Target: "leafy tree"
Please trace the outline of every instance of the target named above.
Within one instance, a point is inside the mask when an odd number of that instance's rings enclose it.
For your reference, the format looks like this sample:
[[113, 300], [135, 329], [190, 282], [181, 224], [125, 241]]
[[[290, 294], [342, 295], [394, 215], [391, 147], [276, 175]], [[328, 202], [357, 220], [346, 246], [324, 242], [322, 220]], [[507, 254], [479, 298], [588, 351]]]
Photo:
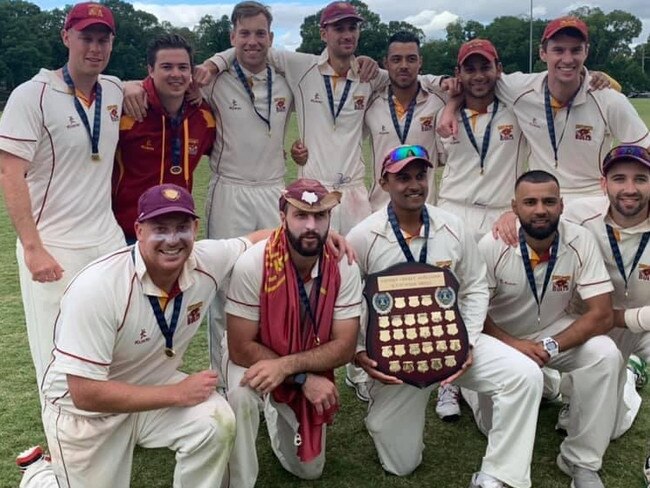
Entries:
[[230, 32], [232, 27], [229, 17], [224, 14], [218, 21], [209, 15], [205, 15], [200, 20], [194, 31], [196, 37], [195, 52], [195, 60], [200, 63], [214, 54], [214, 53], [219, 52], [231, 47], [230, 36]]

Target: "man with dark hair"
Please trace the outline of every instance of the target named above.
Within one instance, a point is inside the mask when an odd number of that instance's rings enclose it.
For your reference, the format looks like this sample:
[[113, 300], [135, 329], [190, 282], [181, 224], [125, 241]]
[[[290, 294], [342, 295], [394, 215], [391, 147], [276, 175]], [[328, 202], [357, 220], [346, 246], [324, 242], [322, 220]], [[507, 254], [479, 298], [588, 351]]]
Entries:
[[[460, 385], [483, 393], [496, 403], [495, 414], [485, 431], [488, 436], [488, 445], [479, 471], [472, 476], [469, 488], [504, 488], [506, 484], [518, 488], [531, 487], [530, 472], [535, 432], [537, 408], [542, 392], [542, 376], [538, 367], [527, 357], [481, 332], [489, 299], [484, 265], [480, 257], [473, 237], [457, 216], [425, 203], [428, 189], [428, 172], [432, 167], [425, 149], [420, 146], [406, 145], [395, 148], [384, 158], [380, 183], [390, 197], [389, 203], [353, 228], [346, 238], [359, 257], [358, 262], [364, 278], [398, 264], [414, 261], [439, 267], [447, 267], [457, 279], [458, 287], [444, 309], [456, 302], [466, 328], [471, 349], [459, 372], [444, 380], [443, 385], [453, 380]], [[363, 326], [358, 340], [356, 361], [371, 377], [369, 392], [371, 398], [365, 422], [376, 448], [383, 470], [399, 476], [406, 476], [416, 469], [422, 460], [424, 431], [427, 407], [434, 385], [417, 388], [377, 369], [377, 364], [366, 351], [366, 330]], [[411, 333], [409, 346], [424, 351], [435, 346], [438, 351], [453, 351], [453, 340], [443, 339], [442, 322], [434, 318], [435, 312], [431, 312], [431, 321], [424, 315], [423, 327], [406, 329], [406, 337]], [[394, 319], [408, 321], [403, 307], [397, 306], [397, 299], [390, 298], [387, 313], [391, 314], [391, 326], [395, 326]], [[398, 359], [406, 355], [397, 352], [398, 346], [388, 346], [388, 357]], [[392, 330], [394, 336], [404, 331], [398, 327]], [[433, 296], [440, 303], [438, 293]], [[423, 361], [426, 372], [428, 361]], [[446, 486], [441, 479], [438, 485]]]
[[228, 354], [223, 369], [227, 374], [227, 398], [235, 412], [237, 429], [233, 451], [229, 464], [230, 486], [240, 488], [254, 487], [258, 473], [256, 441], [260, 422], [259, 410], [263, 409], [273, 451], [285, 469], [302, 479], [314, 479], [320, 476], [324, 467], [326, 425], [331, 423], [339, 407], [339, 398], [333, 369], [344, 364], [352, 358], [358, 330], [361, 307], [361, 281], [357, 266], [344, 260], [338, 261], [324, 245], [330, 228], [331, 210], [340, 202], [341, 192], [330, 191], [314, 180], [300, 179], [287, 186], [280, 199], [281, 224], [268, 240], [253, 247], [238, 260], [231, 279], [226, 308], [228, 329]]
[[185, 94], [190, 84], [193, 65], [191, 45], [179, 34], [164, 34], [153, 40], [147, 50], [148, 77], [142, 83], [148, 99], [149, 109], [145, 118], [140, 122], [128, 115], [123, 115], [120, 122], [120, 135], [113, 174], [113, 211], [129, 243], [135, 242], [134, 224], [137, 216], [137, 199], [147, 188], [164, 183], [173, 183], [192, 191], [192, 175], [203, 155], [210, 153], [215, 137], [215, 120], [207, 103], [196, 105], [185, 102]]
[[[493, 336], [526, 355], [539, 365], [570, 373], [571, 411], [566, 438], [560, 447], [557, 463], [561, 470], [573, 478], [572, 485], [578, 488], [603, 488], [598, 473], [615, 424], [619, 392], [623, 376], [622, 359], [615, 343], [605, 334], [612, 328], [611, 292], [613, 288], [596, 242], [586, 229], [560, 219], [563, 208], [558, 179], [546, 171], [532, 170], [517, 178], [512, 208], [519, 220], [519, 246], [511, 247], [489, 233], [479, 243], [479, 249], [487, 265], [487, 273], [491, 296], [484, 332]], [[480, 395], [477, 402], [470, 402], [477, 416], [482, 417], [491, 411], [491, 402]], [[584, 301], [585, 309], [582, 314], [568, 314], [569, 304], [578, 296]]]
[[[389, 195], [380, 187], [381, 166], [384, 158], [391, 149], [402, 144], [416, 144], [425, 147], [431, 156], [435, 168], [437, 157], [434, 128], [434, 116], [444, 105], [444, 101], [440, 94], [422, 86], [418, 79], [422, 64], [422, 58], [420, 52], [420, 40], [417, 35], [407, 31], [399, 31], [389, 38], [386, 56], [383, 63], [390, 80], [389, 85], [374, 93], [369, 102], [364, 121], [371, 142], [373, 175], [370, 193], [370, 204], [373, 212], [382, 207], [389, 201]], [[436, 194], [434, 177], [436, 171], [429, 171], [429, 191], [428, 203], [435, 203]]]

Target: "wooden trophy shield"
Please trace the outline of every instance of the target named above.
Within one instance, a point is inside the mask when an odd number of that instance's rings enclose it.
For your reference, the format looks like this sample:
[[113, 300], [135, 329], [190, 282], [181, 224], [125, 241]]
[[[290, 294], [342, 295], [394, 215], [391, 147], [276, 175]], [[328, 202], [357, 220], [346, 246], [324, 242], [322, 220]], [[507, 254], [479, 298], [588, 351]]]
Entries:
[[446, 379], [461, 368], [467, 357], [469, 349], [468, 333], [458, 307], [458, 281], [449, 269], [416, 262], [407, 262], [395, 265], [367, 277], [364, 292], [368, 307], [366, 346], [368, 356], [377, 362], [377, 369], [385, 374], [394, 376], [411, 385], [422, 388]]

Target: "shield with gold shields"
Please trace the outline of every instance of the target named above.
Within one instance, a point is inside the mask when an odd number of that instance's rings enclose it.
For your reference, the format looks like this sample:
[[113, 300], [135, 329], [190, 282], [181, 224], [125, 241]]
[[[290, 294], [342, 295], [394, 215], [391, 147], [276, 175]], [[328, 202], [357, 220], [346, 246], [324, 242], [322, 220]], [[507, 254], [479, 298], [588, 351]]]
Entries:
[[368, 318], [366, 344], [368, 356], [377, 362], [377, 369], [386, 374], [394, 376], [411, 385], [422, 388], [441, 381], [452, 375], [462, 367], [469, 350], [468, 334], [458, 307], [458, 282], [451, 270], [417, 262], [408, 262], [395, 265], [367, 277], [364, 292], [368, 307]]

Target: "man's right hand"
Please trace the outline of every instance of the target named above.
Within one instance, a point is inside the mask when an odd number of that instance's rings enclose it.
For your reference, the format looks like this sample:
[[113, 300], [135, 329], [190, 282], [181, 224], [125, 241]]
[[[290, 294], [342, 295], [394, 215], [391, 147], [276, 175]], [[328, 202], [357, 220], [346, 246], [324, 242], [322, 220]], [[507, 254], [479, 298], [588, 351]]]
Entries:
[[193, 81], [197, 86], [202, 87], [207, 85], [212, 82], [218, 73], [218, 68], [211, 62], [206, 60], [206, 61], [199, 65], [195, 66], [193, 73]]
[[360, 367], [372, 378], [386, 384], [391, 384], [395, 385], [404, 383], [399, 378], [385, 374], [376, 369], [377, 365], [377, 362], [369, 358], [366, 351], [359, 351], [355, 357], [355, 364]]
[[303, 393], [307, 399], [315, 407], [318, 414], [320, 415], [339, 404], [339, 395], [335, 384], [325, 377], [317, 374], [308, 373], [307, 378], [302, 388]]
[[148, 105], [146, 94], [141, 81], [129, 81], [124, 83], [124, 88], [123, 92], [124, 96], [123, 103], [123, 112], [137, 120], [138, 122], [142, 122], [146, 116]]
[[304, 145], [300, 139], [297, 139], [292, 145], [291, 150], [291, 154], [292, 158], [297, 165], [303, 166], [307, 163], [308, 157], [308, 148]]
[[218, 381], [218, 374], [214, 371], [208, 369], [203, 371], [190, 375], [177, 384], [178, 402], [178, 406], [183, 407], [187, 407], [196, 405], [205, 401], [215, 392]]
[[44, 283], [57, 281], [62, 278], [64, 270], [56, 260], [44, 247], [41, 246], [33, 250], [24, 249], [24, 257], [26, 266], [31, 273], [33, 281]]

